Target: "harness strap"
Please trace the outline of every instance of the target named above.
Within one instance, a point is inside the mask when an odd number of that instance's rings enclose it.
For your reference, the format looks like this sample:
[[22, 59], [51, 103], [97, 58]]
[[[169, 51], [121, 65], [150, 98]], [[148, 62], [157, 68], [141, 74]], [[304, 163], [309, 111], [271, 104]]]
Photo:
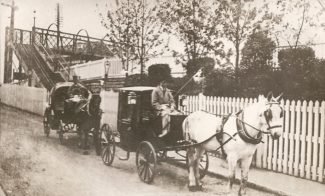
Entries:
[[[262, 136], [263, 136], [261, 131], [259, 129], [259, 131], [256, 138], [252, 136], [248, 133], [244, 122], [237, 117], [236, 119], [237, 131], [241, 139], [248, 143], [255, 144], [260, 144], [258, 143], [262, 142]], [[242, 116], [242, 120], [244, 118], [244, 114], [245, 113], [241, 112]]]

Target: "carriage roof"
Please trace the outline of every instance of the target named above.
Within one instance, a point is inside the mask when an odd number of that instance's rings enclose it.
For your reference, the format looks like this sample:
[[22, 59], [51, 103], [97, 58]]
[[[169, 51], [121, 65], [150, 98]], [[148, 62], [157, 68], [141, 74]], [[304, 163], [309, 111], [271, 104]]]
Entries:
[[131, 91], [138, 92], [151, 91], [155, 89], [157, 87], [147, 86], [135, 86], [131, 87], [127, 87], [119, 88], [119, 91]]
[[[63, 88], [67, 88], [73, 85], [73, 82], [59, 82], [55, 84], [55, 85], [51, 90], [51, 94], [57, 90]], [[79, 83], [80, 85], [86, 89], [87, 89], [85, 86]]]

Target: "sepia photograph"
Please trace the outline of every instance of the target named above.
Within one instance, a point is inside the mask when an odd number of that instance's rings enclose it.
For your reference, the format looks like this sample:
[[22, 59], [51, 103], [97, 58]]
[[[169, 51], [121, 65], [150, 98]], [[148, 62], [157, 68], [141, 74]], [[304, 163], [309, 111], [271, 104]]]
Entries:
[[207, 196], [211, 195], [230, 196], [325, 196], [325, 0], [0, 0], [0, 196]]

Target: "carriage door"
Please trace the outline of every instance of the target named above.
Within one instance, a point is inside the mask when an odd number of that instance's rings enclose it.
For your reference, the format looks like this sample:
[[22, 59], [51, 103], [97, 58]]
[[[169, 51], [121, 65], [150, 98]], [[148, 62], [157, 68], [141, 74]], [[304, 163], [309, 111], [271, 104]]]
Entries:
[[138, 144], [137, 143], [136, 129], [138, 124], [137, 119], [137, 113], [138, 107], [137, 94], [134, 92], [123, 92], [123, 93], [120, 100], [119, 107], [119, 126], [118, 131], [120, 132], [122, 145], [128, 149], [132, 149], [134, 145]]

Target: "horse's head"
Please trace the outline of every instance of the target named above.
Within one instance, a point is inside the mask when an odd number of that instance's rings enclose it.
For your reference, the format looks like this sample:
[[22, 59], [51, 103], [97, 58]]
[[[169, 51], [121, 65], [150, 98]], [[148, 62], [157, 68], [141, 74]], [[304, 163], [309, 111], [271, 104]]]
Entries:
[[259, 113], [260, 122], [262, 126], [262, 128], [265, 132], [270, 134], [273, 139], [278, 139], [282, 134], [284, 129], [283, 127], [283, 123], [284, 111], [280, 104], [280, 100], [281, 100], [283, 94], [282, 93], [277, 97], [273, 97], [273, 93], [269, 93], [266, 97], [262, 96], [261, 98], [260, 96], [261, 109]]
[[93, 94], [90, 99], [89, 106], [89, 113], [92, 115], [98, 116], [96, 115], [101, 115], [100, 105], [101, 103], [101, 99], [100, 95], [96, 94]]

